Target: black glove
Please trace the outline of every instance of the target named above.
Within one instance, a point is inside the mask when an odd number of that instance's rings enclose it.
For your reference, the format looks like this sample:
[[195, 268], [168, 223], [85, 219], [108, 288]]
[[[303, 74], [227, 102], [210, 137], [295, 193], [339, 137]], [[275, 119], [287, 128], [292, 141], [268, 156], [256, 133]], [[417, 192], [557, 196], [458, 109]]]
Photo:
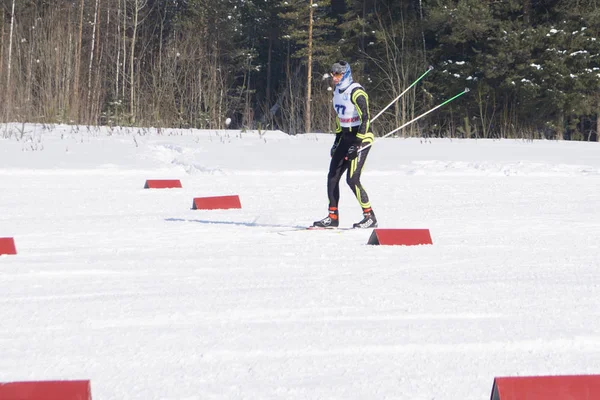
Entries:
[[332, 158], [337, 148], [337, 143], [335, 143], [332, 147], [330, 151], [330, 155]]
[[346, 160], [351, 160], [355, 159], [358, 155], [358, 154], [360, 147], [361, 146], [355, 145], [351, 145], [348, 149], [347, 151]]

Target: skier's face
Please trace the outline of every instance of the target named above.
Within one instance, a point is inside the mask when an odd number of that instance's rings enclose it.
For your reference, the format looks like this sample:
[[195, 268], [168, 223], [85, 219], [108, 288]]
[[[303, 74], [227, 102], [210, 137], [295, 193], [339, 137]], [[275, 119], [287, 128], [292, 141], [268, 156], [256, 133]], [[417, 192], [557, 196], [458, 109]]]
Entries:
[[332, 79], [332, 80], [334, 84], [335, 85], [339, 84], [343, 76], [343, 73], [331, 73]]

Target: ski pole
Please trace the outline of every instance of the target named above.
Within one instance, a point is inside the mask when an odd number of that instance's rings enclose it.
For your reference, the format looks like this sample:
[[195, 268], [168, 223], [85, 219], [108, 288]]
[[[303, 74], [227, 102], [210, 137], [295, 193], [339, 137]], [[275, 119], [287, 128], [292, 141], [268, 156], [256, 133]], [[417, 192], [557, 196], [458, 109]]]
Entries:
[[370, 121], [371, 123], [376, 119], [393, 104], [398, 100], [410, 89], [415, 85], [426, 75], [432, 70], [433, 70], [433, 66], [429, 66], [429, 67], [425, 73], [424, 73], [408, 87], [397, 97], [391, 102], [374, 117]]
[[[413, 123], [419, 119], [448, 103], [471, 90], [469, 88], [465, 88], [462, 92], [447, 100], [437, 106], [406, 123], [388, 133], [380, 138], [381, 139], [385, 138]], [[357, 151], [362, 151], [371, 146], [372, 146], [373, 142], [361, 148]]]

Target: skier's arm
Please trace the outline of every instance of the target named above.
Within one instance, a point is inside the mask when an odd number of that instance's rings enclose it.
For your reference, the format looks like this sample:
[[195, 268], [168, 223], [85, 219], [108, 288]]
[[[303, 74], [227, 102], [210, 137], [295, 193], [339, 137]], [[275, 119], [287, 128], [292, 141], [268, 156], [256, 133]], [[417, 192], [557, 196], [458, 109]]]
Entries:
[[330, 152], [331, 157], [333, 157], [333, 155], [339, 144], [341, 140], [342, 135], [341, 131], [337, 133], [336, 134], [333, 145], [332, 146]]
[[368, 96], [366, 92], [360, 87], [353, 91], [352, 96], [352, 101], [354, 104], [361, 120], [361, 125], [360, 125], [356, 135], [357, 141], [363, 144], [369, 144], [373, 142], [374, 136], [370, 128], [370, 115], [368, 101]]
[[340, 122], [339, 117], [336, 112], [335, 117], [336, 128], [335, 131], [335, 137], [334, 142], [330, 151], [330, 154], [332, 158], [335, 151], [341, 140], [342, 134], [342, 130]]

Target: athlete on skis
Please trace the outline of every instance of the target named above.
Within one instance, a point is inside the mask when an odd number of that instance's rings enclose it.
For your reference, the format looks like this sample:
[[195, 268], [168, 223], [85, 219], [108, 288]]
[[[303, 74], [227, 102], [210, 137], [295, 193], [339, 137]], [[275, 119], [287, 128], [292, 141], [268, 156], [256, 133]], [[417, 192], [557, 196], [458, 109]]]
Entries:
[[360, 182], [361, 173], [371, 146], [359, 151], [363, 146], [372, 144], [374, 136], [370, 128], [370, 118], [368, 96], [363, 87], [357, 83], [353, 81], [350, 65], [344, 61], [338, 61], [332, 65], [331, 74], [334, 85], [333, 106], [336, 116], [336, 136], [330, 152], [331, 156], [327, 185], [327, 190], [329, 201], [329, 209], [328, 216], [321, 220], [313, 222], [313, 227], [332, 228], [339, 226], [338, 204], [340, 196], [339, 182], [343, 173], [347, 171], [346, 180], [361, 206], [363, 211], [363, 218], [360, 222], [353, 224], [353, 228], [368, 228], [377, 227], [377, 220], [373, 211], [367, 194]]

